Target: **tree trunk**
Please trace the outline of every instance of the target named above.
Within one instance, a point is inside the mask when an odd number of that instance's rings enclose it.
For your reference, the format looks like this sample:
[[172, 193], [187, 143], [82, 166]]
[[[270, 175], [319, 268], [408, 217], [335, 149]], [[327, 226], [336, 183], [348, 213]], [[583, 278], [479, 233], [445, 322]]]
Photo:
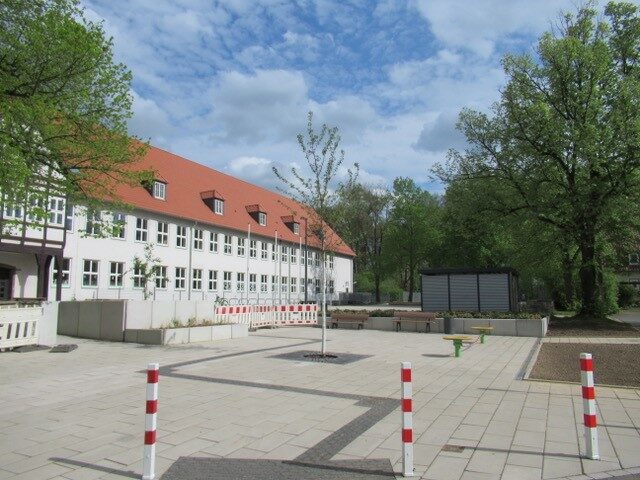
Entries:
[[409, 268], [409, 274], [408, 285], [409, 289], [408, 296], [408, 300], [409, 302], [413, 302], [413, 294], [415, 287], [414, 283], [415, 283], [414, 273], [415, 269], [415, 265], [412, 263], [410, 263]]
[[572, 256], [568, 248], [564, 248], [563, 251], [562, 265], [563, 271], [563, 286], [565, 303], [564, 308], [569, 307], [573, 303], [575, 295], [575, 290], [573, 272], [573, 265]]
[[379, 274], [378, 273], [374, 273], [374, 279], [375, 295], [376, 303], [380, 304], [381, 300], [381, 293], [380, 289], [381, 279]]
[[579, 239], [580, 243], [579, 247], [581, 252], [580, 279], [582, 306], [580, 311], [580, 315], [593, 316], [600, 314], [598, 310], [598, 302], [597, 273], [595, 253], [595, 234], [591, 228], [589, 228], [582, 232]]

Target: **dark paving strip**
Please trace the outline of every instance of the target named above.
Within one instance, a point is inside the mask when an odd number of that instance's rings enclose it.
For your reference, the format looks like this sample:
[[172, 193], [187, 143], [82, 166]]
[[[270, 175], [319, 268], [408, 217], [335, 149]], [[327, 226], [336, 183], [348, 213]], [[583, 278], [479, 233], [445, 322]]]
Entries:
[[388, 460], [340, 461], [329, 464], [323, 465], [274, 460], [256, 460], [217, 458], [180, 457], [162, 476], [162, 480], [209, 480], [213, 479], [238, 480], [366, 480], [379, 480], [383, 478], [395, 478]]
[[[366, 397], [361, 395], [328, 391], [302, 387], [298, 387], [246, 381], [221, 378], [215, 378], [191, 374], [167, 372], [165, 376], [176, 378], [222, 384], [264, 389], [268, 389], [319, 396], [327, 396], [337, 398], [341, 398], [359, 401], [370, 399], [381, 400], [389, 400], [381, 397]], [[396, 401], [397, 406], [400, 401]]]
[[356, 461], [331, 461], [331, 458], [397, 408], [400, 402], [396, 399], [380, 397], [366, 396], [307, 388], [201, 376], [174, 372], [172, 368], [163, 375], [175, 378], [246, 387], [275, 390], [296, 393], [354, 400], [357, 406], [369, 407], [367, 411], [345, 425], [291, 461], [231, 459], [227, 458], [219, 459], [180, 457], [162, 477], [163, 480], [204, 479], [210, 478], [272, 480], [303, 479], [345, 480], [352, 479], [373, 480], [382, 478], [395, 478], [389, 459], [375, 459]]
[[317, 340], [310, 340], [301, 343], [258, 349], [221, 355], [207, 357], [161, 366], [160, 373], [165, 375], [171, 372], [175, 369], [181, 367], [192, 365], [209, 361], [218, 360], [259, 353], [302, 346], [320, 342]]

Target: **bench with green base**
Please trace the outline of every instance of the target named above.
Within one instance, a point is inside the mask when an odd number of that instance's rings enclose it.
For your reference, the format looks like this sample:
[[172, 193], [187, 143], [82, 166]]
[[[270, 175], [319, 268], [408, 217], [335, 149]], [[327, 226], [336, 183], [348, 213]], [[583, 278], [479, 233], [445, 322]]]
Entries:
[[471, 327], [471, 329], [479, 332], [480, 338], [480, 343], [483, 344], [485, 343], [485, 334], [489, 335], [493, 329], [493, 327], [486, 325], [488, 326], [477, 326]]
[[454, 356], [459, 358], [461, 354], [460, 351], [463, 343], [475, 343], [471, 337], [463, 335], [452, 335], [443, 337], [444, 340], [452, 341], [454, 346]]

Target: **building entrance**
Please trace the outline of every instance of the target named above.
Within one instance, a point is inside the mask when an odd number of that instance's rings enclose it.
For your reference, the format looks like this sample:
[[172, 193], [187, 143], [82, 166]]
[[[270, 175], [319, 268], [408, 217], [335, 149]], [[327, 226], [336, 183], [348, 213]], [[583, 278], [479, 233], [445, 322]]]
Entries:
[[11, 297], [11, 292], [12, 282], [13, 270], [4, 267], [0, 267], [0, 300], [9, 300]]

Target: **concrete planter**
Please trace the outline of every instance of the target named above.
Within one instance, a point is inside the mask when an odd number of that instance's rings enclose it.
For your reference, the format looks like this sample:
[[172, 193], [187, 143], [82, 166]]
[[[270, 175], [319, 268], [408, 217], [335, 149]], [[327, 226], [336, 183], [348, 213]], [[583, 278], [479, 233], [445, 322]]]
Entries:
[[[452, 318], [453, 333], [458, 334], [478, 334], [471, 327], [489, 325], [493, 327], [492, 335], [505, 336], [536, 337], [540, 338], [546, 336], [548, 328], [548, 316], [541, 319], [491, 319], [469, 318]], [[396, 317], [369, 317], [363, 328], [370, 330], [395, 331], [396, 327]], [[402, 332], [424, 332], [424, 324], [420, 323], [405, 322], [402, 327]], [[444, 320], [439, 317], [436, 321], [431, 323], [430, 328], [430, 333], [444, 333]], [[327, 326], [330, 327], [330, 317], [327, 320]]]
[[156, 329], [125, 329], [124, 340], [126, 342], [156, 345], [165, 345], [193, 343], [244, 337], [248, 337], [248, 325], [244, 324], [230, 324], [226, 325], [222, 325], [191, 327]]

